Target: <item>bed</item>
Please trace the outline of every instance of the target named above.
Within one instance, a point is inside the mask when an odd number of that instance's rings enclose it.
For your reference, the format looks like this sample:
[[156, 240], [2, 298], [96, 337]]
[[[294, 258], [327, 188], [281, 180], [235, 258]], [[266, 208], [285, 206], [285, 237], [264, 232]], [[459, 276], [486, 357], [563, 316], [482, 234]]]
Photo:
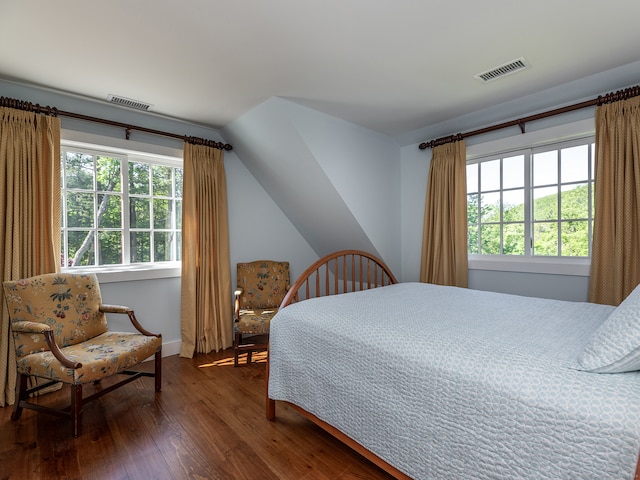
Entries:
[[276, 419], [276, 402], [285, 402], [397, 478], [434, 479], [639, 479], [638, 460], [640, 441], [640, 286], [619, 307], [535, 298], [420, 283], [399, 283], [381, 260], [365, 252], [349, 250], [332, 254], [315, 262], [293, 284], [271, 324], [268, 367], [267, 418]]

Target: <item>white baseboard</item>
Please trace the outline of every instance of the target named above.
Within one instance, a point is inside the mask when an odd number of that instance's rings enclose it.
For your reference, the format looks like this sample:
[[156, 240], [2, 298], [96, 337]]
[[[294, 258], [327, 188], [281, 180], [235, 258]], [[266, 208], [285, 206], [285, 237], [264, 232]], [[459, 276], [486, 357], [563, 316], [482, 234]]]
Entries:
[[162, 357], [165, 357], [179, 354], [181, 349], [181, 340], [176, 340], [164, 343], [163, 342], [162, 353]]
[[[176, 340], [174, 341], [164, 343], [163, 341], [162, 350], [162, 356], [163, 358], [168, 356], [177, 355], [180, 353], [181, 347], [181, 340]], [[145, 362], [149, 361], [154, 360], [154, 356], [152, 355], [143, 361]]]

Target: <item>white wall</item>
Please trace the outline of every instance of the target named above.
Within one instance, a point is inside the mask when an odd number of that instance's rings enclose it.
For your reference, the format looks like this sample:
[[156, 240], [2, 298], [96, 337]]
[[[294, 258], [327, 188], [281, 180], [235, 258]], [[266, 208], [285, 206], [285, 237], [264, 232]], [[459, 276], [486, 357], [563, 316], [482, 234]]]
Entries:
[[318, 258], [313, 250], [258, 182], [235, 155], [227, 153], [225, 157], [225, 169], [227, 177], [227, 189], [229, 220], [230, 256], [232, 275], [232, 285], [236, 284], [236, 276], [235, 265], [239, 262], [266, 259], [290, 262], [290, 272], [292, 280], [301, 274], [305, 268]]

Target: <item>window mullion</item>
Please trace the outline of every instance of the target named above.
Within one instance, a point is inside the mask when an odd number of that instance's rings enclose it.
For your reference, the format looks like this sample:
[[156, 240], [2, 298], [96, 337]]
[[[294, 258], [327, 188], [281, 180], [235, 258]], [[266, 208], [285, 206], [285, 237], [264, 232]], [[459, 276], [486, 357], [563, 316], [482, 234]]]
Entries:
[[561, 236], [562, 228], [562, 171], [561, 167], [562, 163], [562, 149], [559, 148], [557, 151], [557, 176], [558, 180], [557, 189], [557, 223], [556, 227], [557, 235], [557, 255], [562, 257], [562, 234]]
[[129, 187], [129, 161], [127, 156], [121, 160], [122, 195], [122, 216], [123, 258], [123, 264], [131, 264], [130, 238], [130, 221], [129, 214], [130, 210]]
[[530, 149], [524, 154], [525, 158], [525, 170], [524, 168], [525, 180], [524, 184], [525, 192], [524, 202], [525, 201], [524, 211], [525, 223], [524, 227], [525, 233], [525, 250], [524, 257], [531, 257], [533, 252], [533, 224], [532, 220], [533, 196], [533, 189], [531, 188], [532, 178], [532, 153]]

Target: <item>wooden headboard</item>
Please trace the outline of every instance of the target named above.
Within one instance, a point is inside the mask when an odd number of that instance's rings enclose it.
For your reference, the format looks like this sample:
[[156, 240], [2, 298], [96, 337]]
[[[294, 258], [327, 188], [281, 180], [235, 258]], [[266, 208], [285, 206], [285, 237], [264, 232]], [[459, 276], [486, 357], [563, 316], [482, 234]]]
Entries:
[[395, 276], [381, 259], [364, 251], [356, 250], [343, 250], [324, 256], [308, 267], [292, 285], [280, 306], [281, 309], [292, 303], [311, 298], [370, 289], [397, 283]]

